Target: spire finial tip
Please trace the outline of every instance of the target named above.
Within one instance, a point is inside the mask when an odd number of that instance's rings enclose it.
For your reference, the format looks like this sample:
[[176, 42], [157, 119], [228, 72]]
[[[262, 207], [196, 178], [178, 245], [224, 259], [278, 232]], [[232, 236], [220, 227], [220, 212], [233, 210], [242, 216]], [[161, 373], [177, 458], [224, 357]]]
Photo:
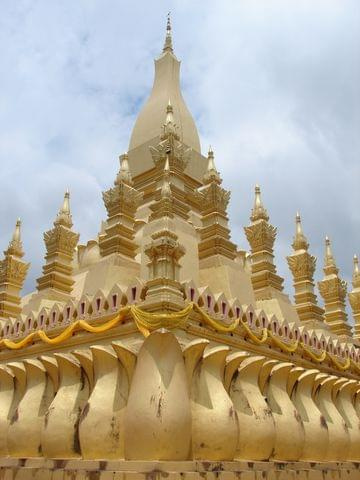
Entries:
[[4, 255], [14, 255], [21, 258], [24, 254], [22, 247], [21, 234], [21, 222], [20, 218], [18, 218], [15, 226], [11, 241], [10, 242], [8, 248], [4, 253], [6, 254]]
[[259, 184], [255, 184], [255, 200], [250, 219], [254, 222], [258, 220], [263, 220], [268, 221], [269, 217], [265, 208], [262, 203], [261, 196], [261, 192]]
[[172, 41], [171, 33], [171, 29], [170, 12], [168, 12], [167, 16], [166, 35], [163, 51], [163, 52], [170, 51], [172, 54], [173, 52]]
[[66, 189], [64, 196], [64, 199], [61, 207], [60, 208], [54, 223], [56, 225], [62, 225], [71, 229], [72, 225], [70, 206], [70, 194], [69, 189]]
[[128, 154], [126, 151], [125, 153], [119, 156], [120, 168], [114, 183], [116, 185], [118, 185], [123, 182], [124, 183], [130, 186], [133, 184], [129, 166], [128, 159]]

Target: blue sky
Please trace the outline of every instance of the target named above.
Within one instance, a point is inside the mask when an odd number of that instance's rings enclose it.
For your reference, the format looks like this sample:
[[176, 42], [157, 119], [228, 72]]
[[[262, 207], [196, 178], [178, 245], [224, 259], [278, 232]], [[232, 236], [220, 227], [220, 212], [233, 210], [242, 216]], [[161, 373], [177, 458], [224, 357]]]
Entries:
[[3, 0], [0, 21], [0, 154], [1, 176], [0, 203], [0, 240], [2, 248], [6, 247], [18, 215], [23, 219], [23, 239], [27, 259], [32, 265], [24, 291], [33, 291], [43, 263], [44, 249], [42, 235], [52, 224], [66, 188], [70, 189], [75, 230], [81, 233], [81, 243], [95, 236], [105, 215], [100, 193], [112, 184], [118, 169], [118, 155], [126, 151], [136, 114], [151, 89], [153, 74], [153, 60], [161, 51], [165, 32], [166, 14], [171, 9], [175, 52], [182, 61], [182, 82], [185, 99], [197, 122], [204, 152], [211, 143], [226, 188], [233, 190], [229, 212], [234, 241], [242, 248], [248, 249], [242, 226], [248, 224], [255, 182], [260, 184], [271, 221], [277, 227], [276, 258], [279, 273], [287, 278], [287, 291], [292, 295], [291, 280], [284, 257], [290, 253], [296, 210], [300, 211], [312, 253], [318, 257], [316, 281], [322, 277], [324, 234], [330, 235], [335, 257], [344, 279], [351, 281], [352, 255], [360, 251], [360, 3], [356, 0], [303, 0], [169, 1], [135, 2], [87, 0], [53, 2], [48, 0]]

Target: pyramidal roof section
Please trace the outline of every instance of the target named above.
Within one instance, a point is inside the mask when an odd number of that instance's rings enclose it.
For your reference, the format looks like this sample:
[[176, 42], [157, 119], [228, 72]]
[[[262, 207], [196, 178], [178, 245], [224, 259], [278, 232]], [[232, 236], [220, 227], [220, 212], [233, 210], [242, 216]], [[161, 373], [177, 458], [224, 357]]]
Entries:
[[132, 133], [129, 146], [129, 151], [142, 145], [159, 136], [165, 119], [165, 114], [167, 105], [170, 99], [173, 109], [174, 122], [177, 126], [180, 139], [187, 146], [200, 153], [200, 142], [198, 132], [195, 123], [191, 114], [187, 107], [182, 95], [180, 85], [180, 62], [173, 52], [170, 18], [168, 17], [166, 35], [163, 51], [159, 58], [155, 59], [155, 75], [153, 87], [149, 97], [139, 114], [135, 123]]

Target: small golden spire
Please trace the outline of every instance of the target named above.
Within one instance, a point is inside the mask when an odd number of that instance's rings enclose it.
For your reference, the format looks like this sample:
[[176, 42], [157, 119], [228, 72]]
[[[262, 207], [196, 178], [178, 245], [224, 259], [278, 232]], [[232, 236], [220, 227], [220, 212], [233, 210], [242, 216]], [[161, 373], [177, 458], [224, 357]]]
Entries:
[[319, 291], [324, 301], [325, 313], [325, 320], [332, 332], [338, 335], [345, 335], [349, 336], [351, 333], [351, 329], [347, 321], [347, 317], [345, 301], [347, 292], [347, 282], [341, 279], [339, 275], [339, 271], [336, 265], [335, 260], [333, 255], [329, 238], [326, 235], [325, 240], [325, 251], [324, 266], [323, 270], [325, 275], [323, 279], [318, 284]]
[[337, 275], [339, 271], [336, 265], [334, 257], [332, 252], [330, 240], [328, 236], [326, 236], [325, 239], [325, 251], [324, 266], [323, 270], [326, 275], [330, 275], [334, 274]]
[[0, 305], [0, 318], [13, 318], [22, 312], [20, 293], [28, 271], [30, 264], [24, 262], [22, 258], [24, 255], [21, 238], [21, 222], [18, 217], [11, 240], [7, 249], [4, 253], [5, 257], [4, 259], [0, 261], [0, 296], [1, 300]]
[[209, 146], [208, 155], [208, 165], [207, 170], [210, 171], [216, 171], [214, 160], [214, 153], [211, 146]]
[[133, 184], [132, 177], [130, 172], [128, 160], [128, 155], [126, 151], [124, 154], [119, 156], [120, 165], [120, 169], [118, 174], [114, 183], [115, 185], [119, 185], [120, 183], [124, 183], [130, 186], [134, 185]]
[[305, 236], [302, 229], [301, 218], [299, 212], [297, 212], [296, 217], [296, 226], [294, 240], [292, 245], [294, 250], [296, 251], [303, 250], [307, 251], [309, 245]]
[[162, 139], [168, 138], [171, 135], [175, 137], [176, 139], [180, 139], [179, 138], [176, 132], [177, 128], [177, 127], [174, 121], [173, 110], [173, 106], [172, 106], [170, 98], [169, 97], [168, 103], [166, 109], [166, 113], [165, 122], [163, 126], [163, 132]]
[[18, 217], [15, 227], [11, 241], [9, 243], [8, 249], [3, 253], [6, 255], [13, 255], [17, 257], [22, 258], [24, 255], [22, 243], [21, 238], [21, 221]]
[[16, 224], [12, 239], [12, 241], [20, 242], [21, 240], [21, 220], [22, 219], [18, 218]]
[[324, 259], [325, 266], [329, 267], [332, 266], [336, 266], [334, 258], [332, 252], [330, 239], [327, 235], [325, 238], [325, 261]]
[[170, 11], [167, 15], [167, 20], [166, 33], [165, 44], [164, 42], [163, 52], [167, 52], [168, 51], [172, 53], [173, 53], [173, 48], [172, 41], [171, 30]]
[[61, 208], [61, 213], [70, 214], [70, 206], [69, 202], [70, 194], [69, 190], [67, 189], [64, 195], [64, 199], [62, 209]]
[[301, 218], [299, 212], [297, 212], [296, 215], [296, 236], [300, 236], [303, 235], [302, 227], [301, 222]]
[[255, 187], [255, 197], [254, 206], [252, 210], [252, 213], [250, 218], [252, 222], [254, 222], [258, 220], [263, 220], [268, 221], [269, 217], [265, 208], [262, 203], [260, 186], [257, 184]]
[[214, 158], [214, 153], [211, 147], [212, 146], [209, 146], [208, 157], [207, 156], [208, 160], [207, 170], [204, 176], [204, 183], [209, 183], [212, 181], [216, 181], [217, 183], [221, 183], [220, 175], [219, 174], [216, 168]]
[[74, 282], [72, 277], [73, 269], [72, 264], [75, 252], [75, 248], [79, 239], [79, 235], [71, 230], [72, 225], [72, 220], [70, 208], [70, 195], [69, 190], [66, 190], [64, 197], [63, 203], [54, 222], [54, 227], [44, 233], [44, 240], [46, 247], [45, 263], [42, 270], [42, 274], [37, 280], [37, 287], [39, 292], [48, 289], [61, 295], [71, 295], [72, 289]]
[[54, 223], [54, 225], [62, 225], [68, 228], [71, 228], [73, 224], [72, 221], [70, 209], [70, 193], [68, 189], [67, 189], [64, 195], [64, 198], [62, 206], [60, 209], [58, 214]]

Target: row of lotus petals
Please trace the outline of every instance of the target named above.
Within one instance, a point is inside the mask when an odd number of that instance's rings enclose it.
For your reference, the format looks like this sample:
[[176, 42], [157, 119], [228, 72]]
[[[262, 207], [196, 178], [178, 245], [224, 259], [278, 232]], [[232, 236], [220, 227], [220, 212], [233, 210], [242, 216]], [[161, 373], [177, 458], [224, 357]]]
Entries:
[[[184, 284], [184, 292], [187, 300], [195, 302], [215, 318], [225, 321], [230, 318], [243, 318], [254, 332], [260, 331], [264, 328], [268, 329], [285, 343], [291, 343], [298, 340], [315, 351], [325, 350], [341, 359], [351, 358], [355, 362], [360, 363], [360, 350], [351, 345], [330, 336], [325, 335], [295, 324], [279, 320], [274, 314], [270, 317], [262, 310], [256, 310], [250, 305], [242, 305], [238, 299], [227, 300], [223, 293], [214, 295], [209, 288], [197, 288], [192, 283]], [[66, 305], [55, 303], [50, 310], [43, 307], [37, 315], [33, 314], [24, 317], [20, 316], [15, 319], [3, 320], [0, 331], [0, 338], [16, 339], [24, 337], [34, 331], [41, 329], [47, 331], [72, 323], [77, 318], [95, 319], [105, 314], [115, 312], [125, 305], [137, 303], [141, 303], [143, 296], [143, 286], [139, 281], [125, 291], [117, 283], [106, 296], [101, 289], [92, 297], [84, 294], [77, 303], [70, 300]]]
[[137, 346], [116, 341], [109, 345], [95, 345], [90, 348], [29, 359], [0, 366], [0, 457], [28, 457], [147, 460], [186, 460], [190, 459], [223, 460], [243, 459], [247, 460], [322, 461], [360, 461], [360, 385], [358, 381], [322, 373], [315, 369], [307, 370], [287, 362], [281, 362], [241, 351], [231, 352], [228, 346], [210, 344], [206, 339], [196, 339], [188, 343], [181, 342], [169, 331], [158, 329]]

